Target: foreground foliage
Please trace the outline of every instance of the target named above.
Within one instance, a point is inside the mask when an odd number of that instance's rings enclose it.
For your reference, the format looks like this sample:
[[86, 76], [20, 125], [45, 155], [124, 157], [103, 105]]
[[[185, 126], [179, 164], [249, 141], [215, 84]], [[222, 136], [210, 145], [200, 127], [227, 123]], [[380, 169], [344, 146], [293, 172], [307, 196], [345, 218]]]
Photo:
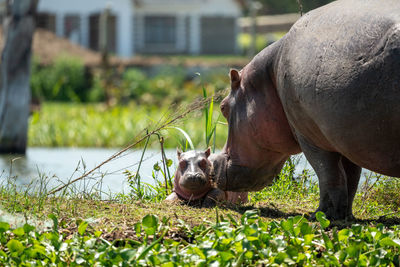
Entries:
[[[23, 212], [25, 217], [33, 215], [42, 219], [47, 215], [53, 222], [53, 228], [44, 231], [26, 224], [21, 227], [0, 223], [0, 265], [27, 265], [112, 266], [247, 266], [251, 265], [348, 266], [400, 266], [399, 196], [400, 180], [377, 176], [366, 178], [354, 202], [354, 214], [359, 220], [354, 224], [343, 222], [329, 222], [322, 213], [317, 213], [317, 222], [310, 222], [307, 215], [318, 206], [318, 187], [312, 173], [306, 169], [299, 173], [295, 168], [300, 165], [299, 158], [291, 157], [273, 184], [259, 192], [251, 193], [249, 204], [241, 206], [225, 206], [212, 210], [160, 203], [169, 194], [163, 182], [172, 178], [165, 173], [171, 165], [169, 161], [154, 164], [154, 173], [155, 184], [144, 184], [135, 173], [126, 173], [131, 192], [127, 195], [120, 194], [107, 201], [103, 201], [102, 192], [94, 190], [87, 191], [72, 187], [64, 190], [61, 197], [48, 196], [44, 179], [39, 181], [39, 189], [32, 192], [32, 184], [23, 194], [11, 180], [0, 188], [0, 202], [10, 213]], [[129, 118], [130, 108], [117, 107], [109, 114], [105, 113], [96, 120], [96, 111], [90, 119], [79, 105], [74, 116], [87, 122], [98, 121], [99, 125], [113, 123], [113, 118]], [[210, 133], [214, 132], [211, 105], [203, 111], [206, 116], [206, 140], [212, 140]], [[60, 140], [67, 139], [68, 127], [74, 127], [69, 120], [53, 119], [55, 123], [66, 126], [54, 136], [63, 136]], [[100, 105], [84, 106], [88, 109], [101, 109]], [[51, 116], [57, 113], [55, 109], [44, 114]], [[66, 105], [65, 112], [77, 105]], [[204, 131], [197, 127], [199, 134], [204, 138]], [[80, 138], [89, 138], [83, 130]], [[163, 178], [157, 180], [157, 172], [161, 173]], [[103, 129], [114, 129], [108, 125]], [[378, 219], [378, 223], [367, 219]], [[82, 128], [83, 123], [75, 123]]]
[[0, 222], [0, 262], [5, 265], [29, 264], [40, 266], [67, 264], [71, 266], [81, 265], [90, 266], [94, 264], [124, 266], [130, 265], [165, 266], [242, 266], [262, 264], [280, 264], [310, 266], [317, 264], [333, 266], [400, 265], [400, 238], [398, 228], [388, 229], [380, 224], [375, 227], [356, 225], [339, 230], [336, 228], [328, 229], [330, 223], [321, 212], [316, 215], [320, 224], [310, 222], [302, 216], [291, 217], [280, 222], [273, 221], [268, 223], [260, 219], [258, 212], [254, 210], [246, 211], [238, 222], [230, 217], [219, 216], [217, 210], [215, 223], [205, 222], [195, 227], [188, 227], [183, 221], [174, 229], [165, 217], [160, 221], [157, 216], [147, 215], [133, 227], [137, 238], [110, 242], [104, 239], [100, 231], [90, 231], [87, 222], [81, 221], [75, 234], [67, 240], [59, 231], [57, 218], [53, 215], [49, 216], [54, 222], [53, 230], [40, 233], [27, 224], [20, 228], [11, 230], [9, 224]]
[[[400, 231], [398, 218], [374, 221], [364, 219], [353, 223], [339, 222], [329, 222], [323, 213], [316, 213], [317, 222], [308, 221], [308, 214], [315, 209], [318, 199], [318, 192], [315, 184], [310, 181], [310, 176], [305, 171], [298, 177], [292, 173], [296, 163], [296, 159], [292, 159], [285, 166], [276, 182], [271, 186], [259, 192], [251, 194], [250, 205], [204, 209], [161, 203], [152, 203], [161, 200], [145, 198], [141, 202], [120, 196], [112, 201], [93, 200], [93, 194], [88, 200], [78, 195], [72, 195], [64, 199], [48, 197], [42, 195], [32, 198], [28, 192], [22, 194], [5, 187], [0, 192], [1, 205], [11, 212], [20, 211], [26, 215], [33, 214], [42, 217], [47, 216], [53, 221], [53, 227], [40, 230], [28, 224], [10, 227], [8, 223], [0, 223], [0, 265], [20, 265], [53, 266], [62, 265], [77, 266], [110, 265], [121, 266], [221, 266], [282, 265], [312, 266], [316, 265], [333, 266], [398, 266], [400, 262]], [[385, 203], [390, 197], [399, 198], [392, 192], [385, 196], [383, 190], [389, 186], [398, 186], [398, 180], [378, 178], [378, 182], [363, 185], [370, 190], [357, 193], [355, 204], [366, 201], [366, 211], [356, 209], [356, 217], [370, 218], [374, 215], [380, 216], [389, 211], [396, 212], [398, 207], [392, 203]], [[309, 201], [312, 205], [307, 207]]]
[[[318, 190], [308, 173], [304, 172], [298, 177], [294, 172], [297, 159], [291, 159], [284, 167], [278, 180], [271, 186], [250, 195], [250, 204], [242, 206], [225, 206], [214, 209], [204, 209], [159, 203], [163, 198], [144, 198], [140, 202], [120, 195], [111, 201], [102, 201], [94, 195], [84, 194], [66, 195], [63, 199], [56, 197], [47, 197], [43, 192], [34, 197], [28, 191], [19, 194], [11, 183], [3, 186], [0, 192], [0, 203], [9, 213], [22, 212], [27, 219], [33, 215], [41, 220], [48, 216], [54, 224], [51, 228], [36, 228], [31, 225], [0, 223], [0, 265], [77, 266], [110, 265], [121, 266], [247, 266], [251, 265], [348, 266], [365, 266], [369, 265], [396, 266], [400, 264], [400, 240], [399, 217], [376, 222], [364, 219], [384, 215], [388, 212], [398, 215], [398, 207], [389, 201], [390, 197], [399, 198], [393, 191], [386, 195], [383, 190], [389, 186], [398, 188], [398, 180], [382, 179], [365, 185], [355, 198], [356, 216], [363, 219], [353, 223], [329, 222], [321, 212], [317, 214], [317, 222], [308, 221], [308, 214], [315, 209], [318, 201]], [[365, 202], [365, 206], [360, 210], [357, 204]]]

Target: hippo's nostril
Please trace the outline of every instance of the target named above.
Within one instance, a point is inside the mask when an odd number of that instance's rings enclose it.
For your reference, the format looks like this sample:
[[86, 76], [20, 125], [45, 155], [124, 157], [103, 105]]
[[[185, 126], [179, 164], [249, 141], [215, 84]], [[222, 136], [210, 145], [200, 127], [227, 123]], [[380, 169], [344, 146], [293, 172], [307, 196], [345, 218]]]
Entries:
[[195, 178], [201, 180], [199, 179], [203, 179], [203, 175], [199, 174], [201, 173], [196, 173], [198, 174], [195, 174]]
[[206, 182], [206, 177], [204, 175], [196, 173], [196, 174], [187, 175], [185, 181], [186, 179], [187, 183], [193, 184], [196, 185], [204, 185], [207, 181]]

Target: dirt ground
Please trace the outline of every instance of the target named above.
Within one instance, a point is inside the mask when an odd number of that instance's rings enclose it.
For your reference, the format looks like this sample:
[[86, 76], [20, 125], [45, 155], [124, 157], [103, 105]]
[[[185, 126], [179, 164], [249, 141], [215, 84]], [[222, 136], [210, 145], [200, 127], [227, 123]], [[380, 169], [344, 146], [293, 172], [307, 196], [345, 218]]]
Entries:
[[[64, 53], [77, 57], [81, 58], [86, 65], [95, 65], [100, 63], [101, 57], [100, 53], [95, 52], [74, 44], [65, 39], [57, 37], [56, 35], [48, 31], [40, 29], [37, 29], [34, 35], [33, 44], [33, 54], [38, 58], [41, 63], [46, 65], [51, 63], [58, 57]], [[0, 45], [3, 49], [4, 41], [3, 31], [0, 28]]]

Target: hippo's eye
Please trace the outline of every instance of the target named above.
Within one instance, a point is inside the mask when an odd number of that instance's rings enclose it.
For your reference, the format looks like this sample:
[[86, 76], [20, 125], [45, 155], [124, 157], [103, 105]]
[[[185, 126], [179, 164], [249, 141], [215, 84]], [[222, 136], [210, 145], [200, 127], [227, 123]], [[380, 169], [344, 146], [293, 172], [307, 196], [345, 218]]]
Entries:
[[183, 160], [179, 162], [179, 167], [181, 171], [184, 171], [185, 170], [187, 166], [187, 162], [184, 160]]
[[205, 159], [203, 159], [199, 161], [198, 164], [201, 169], [206, 169], [207, 165], [207, 160]]
[[225, 118], [227, 118], [228, 112], [228, 111], [227, 107], [225, 103], [221, 103], [221, 104], [220, 108], [222, 113]]
[[228, 97], [224, 98], [221, 102], [220, 107], [222, 113], [225, 118], [229, 118], [228, 117], [229, 112]]

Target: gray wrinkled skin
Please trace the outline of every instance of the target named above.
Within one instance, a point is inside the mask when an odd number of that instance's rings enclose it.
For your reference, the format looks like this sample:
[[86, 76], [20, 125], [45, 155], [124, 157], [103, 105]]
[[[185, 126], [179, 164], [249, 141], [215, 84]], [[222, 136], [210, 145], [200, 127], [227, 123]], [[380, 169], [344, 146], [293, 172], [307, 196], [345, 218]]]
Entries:
[[390, 176], [400, 176], [400, 0], [339, 0], [305, 14], [281, 40], [263, 50], [246, 66], [239, 72], [231, 70], [231, 93], [221, 102], [221, 109], [229, 124], [228, 138], [223, 151], [212, 159], [217, 179], [216, 183], [221, 190], [244, 191], [259, 190], [268, 185], [279, 172], [284, 162], [289, 156], [302, 151], [318, 175], [320, 191], [320, 202], [318, 211], [323, 211], [332, 219], [352, 218], [352, 204], [359, 180], [362, 167]]

